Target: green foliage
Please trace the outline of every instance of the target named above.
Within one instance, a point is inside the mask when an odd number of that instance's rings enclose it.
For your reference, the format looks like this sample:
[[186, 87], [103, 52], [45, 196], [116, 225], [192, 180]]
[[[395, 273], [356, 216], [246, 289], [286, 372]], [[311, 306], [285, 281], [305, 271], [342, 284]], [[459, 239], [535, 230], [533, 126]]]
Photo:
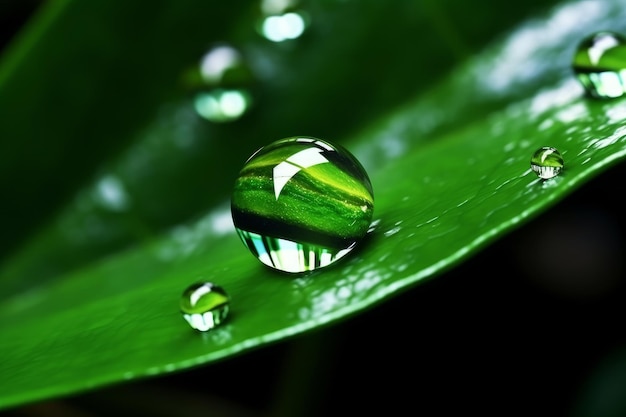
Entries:
[[[488, 33], [455, 15], [466, 3], [420, 6], [413, 2], [317, 2], [307, 5], [312, 24], [303, 37], [285, 44], [272, 44], [255, 33], [256, 6], [189, 1], [155, 2], [148, 8], [141, 2], [49, 2], [5, 53], [0, 70], [0, 114], [12, 114], [0, 124], [1, 188], [8, 212], [3, 221], [5, 260], [0, 273], [3, 301], [0, 307], [0, 375], [12, 375], [0, 380], [0, 406], [7, 407], [207, 364], [351, 318], [459, 264], [507, 233], [529, 221], [619, 161], [626, 155], [625, 101], [595, 101], [585, 97], [569, 66], [578, 41], [598, 26], [618, 28], [626, 21], [619, 2], [609, 0], [593, 3], [566, 2], [494, 40], [514, 18], [493, 19]], [[295, 279], [264, 268], [239, 241], [230, 222], [228, 195], [243, 161], [258, 147], [279, 138], [302, 134], [339, 142], [355, 154], [370, 174], [375, 194], [374, 227], [357, 251], [330, 268]], [[214, 41], [228, 41], [244, 51], [257, 78], [250, 88], [256, 100], [252, 111], [234, 124], [211, 124], [197, 116], [180, 77]], [[216, 282], [232, 296], [228, 323], [202, 336], [191, 331], [177, 310], [180, 292], [199, 279]], [[530, 155], [540, 146], [555, 146], [566, 160], [563, 174], [542, 183], [529, 168]], [[493, 5], [486, 0], [477, 5], [488, 17]], [[481, 51], [469, 59], [463, 51]]]

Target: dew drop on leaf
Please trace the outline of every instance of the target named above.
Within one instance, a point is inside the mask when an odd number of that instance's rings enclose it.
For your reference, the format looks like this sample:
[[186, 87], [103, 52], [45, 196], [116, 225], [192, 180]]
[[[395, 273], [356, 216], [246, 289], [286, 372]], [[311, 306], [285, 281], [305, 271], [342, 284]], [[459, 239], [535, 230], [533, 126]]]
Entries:
[[573, 61], [573, 71], [587, 92], [591, 97], [604, 99], [622, 97], [626, 92], [626, 38], [617, 33], [605, 31], [592, 34], [581, 41], [575, 53]]
[[219, 43], [208, 49], [202, 56], [198, 65], [191, 68], [185, 75], [185, 81], [187, 88], [191, 90], [194, 109], [200, 117], [214, 123], [222, 123], [233, 122], [244, 116], [250, 109], [253, 103], [253, 96], [250, 88], [255, 81], [252, 71], [242, 53], [231, 45], [223, 43]]
[[225, 320], [228, 315], [230, 302], [229, 297], [223, 288], [210, 282], [200, 282], [190, 285], [183, 293], [180, 300], [180, 309], [184, 318], [189, 324], [193, 328], [199, 331], [208, 331], [218, 326]]
[[549, 179], [558, 175], [562, 170], [564, 166], [564, 161], [559, 151], [552, 147], [540, 147], [533, 155], [530, 162], [531, 168], [537, 175], [540, 179]]
[[293, 40], [299, 38], [305, 31], [309, 24], [309, 15], [299, 8], [299, 0], [262, 0], [260, 9], [262, 14], [258, 24], [257, 30], [264, 38], [277, 43]]

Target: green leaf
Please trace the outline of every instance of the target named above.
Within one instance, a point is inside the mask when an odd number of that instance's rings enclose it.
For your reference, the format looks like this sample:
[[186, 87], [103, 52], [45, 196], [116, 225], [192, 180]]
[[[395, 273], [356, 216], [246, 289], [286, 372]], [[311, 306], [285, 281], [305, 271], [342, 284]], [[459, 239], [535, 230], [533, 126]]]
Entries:
[[[49, 5], [5, 58], [0, 85], [0, 112], [13, 114], [9, 121], [0, 125], [0, 137], [14, 138], [0, 145], [4, 184], [0, 190], [5, 199], [0, 255], [19, 249], [5, 261], [2, 293], [17, 292], [87, 264], [104, 255], [148, 241], [166, 229], [206, 214], [207, 209], [227, 198], [241, 164], [256, 148], [281, 137], [307, 133], [341, 143], [375, 118], [420, 95], [449, 71], [449, 67], [472, 50], [478, 50], [495, 34], [533, 8], [532, 2], [511, 6], [511, 14], [503, 16], [496, 12], [496, 0], [483, 0], [479, 18], [489, 23], [489, 31], [466, 20], [463, 0], [449, 0], [443, 5], [405, 1], [389, 4], [373, 0], [352, 3], [312, 2], [302, 5], [313, 21], [300, 43], [274, 44], [260, 37], [254, 29], [259, 17], [255, 7], [239, 9], [231, 4], [224, 13], [207, 2], [185, 0], [174, 5], [166, 1], [152, 6], [147, 16], [139, 14], [143, 4], [106, 2], [84, 8], [69, 1]], [[250, 87], [255, 97], [252, 109], [239, 124], [212, 124], [196, 115], [186, 76], [212, 44], [225, 42], [239, 49], [257, 80]], [[70, 192], [85, 183], [90, 184], [57, 214], [58, 207]], [[407, 53], [407, 46], [398, 39], [421, 39], [420, 54]], [[18, 244], [49, 217], [54, 219], [21, 248]], [[122, 89], [133, 94], [119, 95], [120, 87], [110, 88], [114, 77], [122, 77], [129, 85]], [[96, 48], [104, 64], [84, 60]], [[220, 25], [206, 25], [207, 16], [219, 16]], [[443, 104], [450, 109], [468, 98], [455, 93], [458, 103]], [[112, 193], [127, 199], [113, 203], [106, 198]], [[379, 31], [382, 15], [387, 23], [385, 31]], [[132, 68], [118, 68], [120, 62], [132, 63]], [[84, 87], [76, 88], [76, 78], [84, 79]], [[45, 135], [30, 130], [46, 127]], [[34, 78], [43, 88], [33, 89]], [[428, 65], [423, 65], [421, 56], [428, 56]], [[64, 88], [63, 94], [46, 91]], [[184, 22], [185, 31], [174, 30]], [[441, 27], [444, 19], [452, 28]], [[127, 149], [116, 157], [116, 149]], [[25, 100], [30, 93], [38, 99]], [[82, 33], [76, 43], [74, 33]], [[223, 26], [230, 19], [233, 26]], [[451, 119], [452, 125], [463, 121]]]
[[[172, 96], [178, 87], [172, 81], [188, 63], [196, 59], [206, 47], [206, 39], [221, 38], [230, 28], [229, 21], [238, 19], [250, 3], [242, 1], [227, 4], [196, 1], [174, 2], [161, 1], [151, 2], [150, 7], [139, 1], [86, 3], [62, 0], [43, 4], [38, 12], [4, 54], [0, 71], [0, 113], [12, 115], [3, 119], [0, 129], [1, 144], [0, 191], [5, 199], [4, 218], [0, 224], [5, 234], [0, 247], [0, 254], [12, 249], [39, 226], [79, 187], [83, 186], [93, 172], [93, 167], [118, 153], [129, 144], [146, 119], [155, 115], [161, 102]], [[206, 25], [207, 16], [221, 16]]]
[[[375, 224], [354, 255], [327, 269], [296, 279], [265, 269], [245, 249], [232, 229], [226, 193], [221, 193], [201, 220], [177, 227], [163, 236], [147, 232], [141, 244], [55, 276], [34, 280], [43, 284], [6, 298], [0, 308], [2, 336], [0, 374], [13, 376], [0, 381], [0, 406], [4, 407], [202, 365], [346, 319], [454, 266], [503, 235], [537, 215], [625, 156], [625, 101], [589, 101], [570, 71], [571, 56], [579, 39], [598, 26], [619, 26], [625, 15], [617, 1], [564, 3], [543, 17], [520, 26], [507, 37], [457, 69], [442, 84], [399, 107], [376, 113], [380, 117], [342, 142], [353, 151], [370, 173], [375, 193]], [[181, 290], [196, 280], [210, 280], [224, 287], [233, 299], [228, 323], [206, 334], [196, 334], [186, 325], [177, 308]], [[559, 177], [542, 183], [529, 169], [529, 159], [536, 148], [546, 145], [558, 148], [565, 159], [565, 170]], [[26, 259], [45, 258], [45, 248], [59, 241], [43, 233]], [[24, 261], [17, 260], [2, 271], [3, 280], [15, 287], [15, 266]], [[226, 190], [240, 164], [226, 176], [215, 176]]]

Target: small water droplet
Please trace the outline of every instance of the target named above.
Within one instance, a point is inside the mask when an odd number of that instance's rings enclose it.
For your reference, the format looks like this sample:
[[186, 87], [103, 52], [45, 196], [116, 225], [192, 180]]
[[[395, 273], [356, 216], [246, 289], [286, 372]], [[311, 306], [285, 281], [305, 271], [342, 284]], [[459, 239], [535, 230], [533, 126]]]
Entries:
[[302, 13], [290, 12], [280, 15], [267, 16], [263, 21], [261, 32], [268, 40], [275, 42], [282, 42], [287, 40], [296, 39], [302, 35], [306, 27], [306, 21]]
[[226, 318], [228, 314], [230, 301], [228, 295], [221, 287], [209, 282], [200, 282], [190, 285], [183, 293], [180, 300], [180, 309], [184, 318], [189, 324], [193, 328], [200, 331], [208, 331], [220, 325]]
[[304, 136], [281, 139], [259, 149], [247, 160], [236, 181], [231, 201], [231, 208], [234, 225], [241, 239], [251, 252], [265, 265], [284, 272], [299, 273], [313, 270], [330, 265], [354, 249], [367, 233], [373, 214], [373, 191], [369, 177], [360, 162], [344, 148], [313, 137]]
[[104, 207], [112, 211], [120, 212], [125, 210], [130, 206], [129, 197], [124, 186], [124, 185], [120, 179], [111, 175], [109, 175], [102, 178], [97, 184], [96, 197], [97, 202]]
[[211, 90], [198, 92], [195, 97], [194, 106], [198, 115], [212, 122], [229, 122], [239, 119], [249, 108], [251, 104], [251, 95], [245, 90], [216, 88]]
[[626, 92], [626, 38], [614, 32], [604, 31], [592, 34], [581, 41], [574, 56], [573, 63], [573, 71], [589, 95], [596, 98], [615, 98], [623, 96]]
[[216, 123], [232, 122], [241, 118], [252, 107], [253, 99], [250, 87], [255, 80], [251, 69], [241, 52], [228, 44], [219, 43], [209, 49], [201, 58], [199, 64], [189, 69], [184, 75], [185, 86], [192, 94], [194, 107], [197, 114], [206, 120]]
[[540, 179], [549, 179], [558, 175], [562, 170], [564, 166], [564, 161], [559, 151], [552, 147], [540, 147], [533, 155], [530, 162], [531, 168], [537, 175]]
[[257, 29], [262, 36], [271, 41], [278, 43], [299, 38], [304, 32], [309, 24], [309, 19], [308, 14], [303, 11], [298, 9], [299, 0], [262, 0], [261, 7], [262, 16], [259, 22]]

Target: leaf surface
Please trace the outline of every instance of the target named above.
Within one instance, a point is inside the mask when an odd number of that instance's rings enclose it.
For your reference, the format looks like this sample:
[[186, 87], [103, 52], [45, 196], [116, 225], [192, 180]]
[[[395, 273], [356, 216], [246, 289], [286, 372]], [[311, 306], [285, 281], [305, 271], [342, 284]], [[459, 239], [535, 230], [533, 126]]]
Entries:
[[[570, 70], [571, 57], [579, 39], [597, 27], [615, 27], [626, 19], [617, 1], [565, 2], [542, 17], [525, 23], [478, 56], [461, 66], [441, 83], [402, 106], [389, 110], [341, 143], [359, 158], [370, 174], [375, 194], [375, 219], [370, 233], [354, 253], [329, 268], [296, 279], [267, 269], [251, 256], [233, 231], [226, 195], [197, 221], [175, 227], [169, 233], [150, 235], [140, 244], [41, 281], [40, 285], [6, 298], [0, 307], [1, 355], [0, 374], [12, 376], [0, 380], [0, 403], [2, 407], [76, 392], [126, 380], [151, 376], [205, 364], [342, 320], [386, 300], [451, 267], [548, 208], [599, 173], [622, 160], [626, 152], [626, 101], [597, 101], [586, 98]], [[198, 280], [212, 281], [224, 287], [232, 297], [231, 314], [224, 325], [203, 335], [189, 329], [178, 310], [178, 298], [186, 286]], [[529, 168], [531, 154], [540, 146], [555, 146], [565, 159], [565, 171], [553, 180], [540, 181]], [[3, 283], [17, 275], [19, 260], [3, 269]], [[41, 241], [58, 242], [44, 233]], [[38, 251], [33, 249], [30, 260], [38, 260]]]

